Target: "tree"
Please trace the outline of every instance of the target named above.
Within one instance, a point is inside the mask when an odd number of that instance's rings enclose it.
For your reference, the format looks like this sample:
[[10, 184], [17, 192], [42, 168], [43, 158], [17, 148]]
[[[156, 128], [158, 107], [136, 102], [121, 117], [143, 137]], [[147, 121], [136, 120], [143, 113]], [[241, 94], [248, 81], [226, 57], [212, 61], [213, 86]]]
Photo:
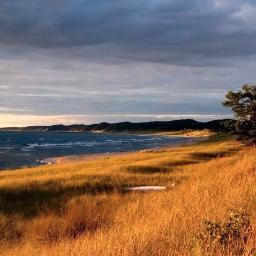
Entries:
[[229, 91], [226, 95], [226, 99], [223, 103], [224, 106], [231, 108], [235, 115], [236, 119], [236, 131], [240, 136], [241, 139], [245, 141], [249, 144], [254, 145], [256, 144], [256, 85], [249, 85], [247, 84], [242, 87], [242, 89], [237, 92]]

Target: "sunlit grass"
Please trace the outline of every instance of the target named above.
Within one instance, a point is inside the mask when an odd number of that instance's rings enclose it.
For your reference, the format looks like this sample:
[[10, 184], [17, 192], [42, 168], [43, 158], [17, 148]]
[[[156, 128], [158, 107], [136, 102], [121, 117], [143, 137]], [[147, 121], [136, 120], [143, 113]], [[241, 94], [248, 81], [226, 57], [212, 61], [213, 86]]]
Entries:
[[[255, 212], [256, 185], [255, 181], [256, 149], [252, 148], [241, 149], [240, 144], [230, 137], [216, 135], [208, 141], [191, 146], [146, 150], [138, 152], [113, 156], [106, 156], [99, 159], [66, 163], [14, 171], [4, 171], [0, 173], [0, 243], [3, 255], [61, 255], [191, 255], [191, 241], [202, 228], [205, 219], [223, 220], [231, 209], [244, 208], [249, 213], [254, 228], [256, 219]], [[126, 187], [139, 185], [162, 185], [167, 187], [166, 192], [134, 193], [124, 193], [122, 189]], [[212, 255], [204, 248], [197, 248], [196, 255]], [[255, 242], [251, 236], [249, 241], [246, 245], [246, 251]], [[218, 246], [213, 255], [225, 255]]]

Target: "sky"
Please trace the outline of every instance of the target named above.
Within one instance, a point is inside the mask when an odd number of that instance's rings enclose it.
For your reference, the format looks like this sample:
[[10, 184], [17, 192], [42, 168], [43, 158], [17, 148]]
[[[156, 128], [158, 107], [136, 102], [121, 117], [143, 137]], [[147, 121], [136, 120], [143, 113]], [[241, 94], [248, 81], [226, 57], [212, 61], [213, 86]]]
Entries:
[[221, 105], [228, 90], [238, 90], [244, 83], [255, 84], [256, 68], [256, 0], [96, 0], [0, 0], [0, 127], [34, 125], [84, 123], [132, 121], [168, 120], [186, 118], [192, 118], [198, 120], [207, 120], [230, 117], [231, 113]]

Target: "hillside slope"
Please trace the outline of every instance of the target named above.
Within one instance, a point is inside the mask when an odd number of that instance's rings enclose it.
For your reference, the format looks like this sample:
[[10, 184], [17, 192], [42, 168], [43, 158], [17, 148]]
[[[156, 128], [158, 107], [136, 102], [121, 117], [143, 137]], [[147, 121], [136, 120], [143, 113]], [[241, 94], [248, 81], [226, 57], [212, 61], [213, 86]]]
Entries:
[[1, 130], [24, 131], [81, 131], [79, 132], [88, 131], [94, 131], [117, 132], [122, 132], [149, 131], [153, 132], [166, 131], [177, 131], [191, 129], [195, 130], [200, 130], [207, 129], [218, 132], [221, 131], [230, 131], [233, 126], [235, 121], [231, 119], [215, 120], [207, 122], [199, 122], [192, 119], [180, 119], [182, 120], [164, 121], [145, 122], [137, 123], [126, 122], [116, 123], [107, 123], [105, 122], [97, 124], [85, 125], [83, 124], [65, 125], [39, 126], [17, 127], [2, 128]]
[[[0, 218], [1, 233], [0, 242], [2, 255], [45, 255], [49, 256], [80, 255], [187, 255], [253, 255], [256, 242], [255, 236], [256, 214], [256, 175], [256, 148], [241, 148], [237, 141], [216, 135], [209, 141], [197, 145], [138, 152], [92, 160], [67, 163], [0, 173], [0, 204], [2, 211]], [[164, 192], [138, 193], [123, 193], [121, 188], [135, 185], [164, 185], [168, 189]], [[217, 237], [222, 231], [228, 232], [223, 241]], [[227, 222], [229, 229], [224, 230]]]

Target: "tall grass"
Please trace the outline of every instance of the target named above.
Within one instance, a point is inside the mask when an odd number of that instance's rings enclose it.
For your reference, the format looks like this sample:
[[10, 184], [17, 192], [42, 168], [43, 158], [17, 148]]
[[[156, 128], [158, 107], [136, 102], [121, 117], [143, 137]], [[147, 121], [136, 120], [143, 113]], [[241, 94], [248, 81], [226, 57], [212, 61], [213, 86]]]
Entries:
[[[2, 255], [45, 255], [49, 256], [76, 255], [210, 255], [238, 255], [238, 246], [240, 255], [254, 255], [256, 247], [255, 233], [256, 217], [256, 148], [241, 148], [238, 142], [216, 138], [198, 145], [156, 150], [150, 150], [118, 156], [106, 157], [101, 159], [84, 162], [77, 161], [58, 165], [13, 171], [0, 172], [0, 203], [2, 211], [0, 218], [0, 243]], [[198, 234], [205, 231], [205, 220], [214, 222], [225, 223], [232, 209], [243, 209], [250, 218], [250, 226], [246, 239], [230, 237], [229, 245], [223, 245], [211, 239], [202, 240], [198, 239]], [[150, 193], [123, 193], [122, 188], [128, 185], [167, 185], [167, 191]]]

